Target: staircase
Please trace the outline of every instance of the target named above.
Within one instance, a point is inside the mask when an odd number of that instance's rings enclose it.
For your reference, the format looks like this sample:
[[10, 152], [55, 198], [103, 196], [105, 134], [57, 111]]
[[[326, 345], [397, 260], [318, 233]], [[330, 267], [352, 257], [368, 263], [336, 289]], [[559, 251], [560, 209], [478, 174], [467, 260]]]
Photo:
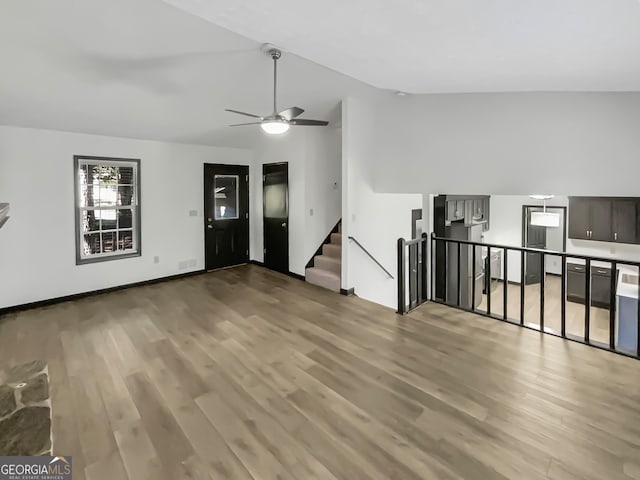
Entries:
[[336, 292], [340, 292], [341, 284], [341, 261], [342, 243], [341, 224], [338, 224], [338, 233], [331, 233], [327, 243], [323, 244], [321, 248], [321, 254], [316, 255], [313, 259], [313, 266], [305, 269], [305, 280], [310, 283], [330, 290]]

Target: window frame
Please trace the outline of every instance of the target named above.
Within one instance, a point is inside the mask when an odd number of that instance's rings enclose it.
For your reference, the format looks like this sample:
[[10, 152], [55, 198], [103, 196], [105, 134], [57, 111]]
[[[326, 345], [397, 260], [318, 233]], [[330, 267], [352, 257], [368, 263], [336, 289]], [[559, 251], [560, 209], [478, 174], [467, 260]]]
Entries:
[[[141, 239], [141, 226], [140, 201], [141, 195], [140, 182], [140, 159], [82, 155], [74, 155], [74, 193], [75, 225], [75, 243], [76, 265], [82, 265], [142, 256]], [[80, 170], [81, 166], [89, 164], [94, 165], [102, 165], [116, 167], [125, 166], [134, 168], [134, 178], [132, 183], [133, 193], [131, 205], [102, 208], [86, 207], [81, 207]], [[131, 228], [133, 241], [136, 248], [132, 250], [93, 254], [85, 257], [82, 252], [85, 232], [81, 229], [82, 213], [89, 210], [116, 210], [116, 217], [119, 209], [131, 210], [133, 215]], [[102, 228], [96, 232], [102, 234]]]

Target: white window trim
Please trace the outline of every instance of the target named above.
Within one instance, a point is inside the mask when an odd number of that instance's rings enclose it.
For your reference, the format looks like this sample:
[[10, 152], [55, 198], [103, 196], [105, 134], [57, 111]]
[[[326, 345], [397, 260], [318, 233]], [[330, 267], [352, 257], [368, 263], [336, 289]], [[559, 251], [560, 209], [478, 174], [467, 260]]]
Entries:
[[[141, 236], [140, 207], [140, 159], [101, 157], [76, 155], [74, 159], [75, 212], [76, 224], [76, 264], [79, 265], [111, 260], [141, 256], [141, 246], [140, 242]], [[81, 184], [80, 173], [81, 167], [89, 165], [120, 166], [133, 168], [133, 183], [124, 185], [131, 185], [133, 189], [131, 205], [81, 207]], [[86, 254], [83, 249], [85, 232], [82, 231], [81, 224], [84, 211], [104, 211], [106, 210], [116, 211], [116, 219], [118, 210], [132, 210], [132, 228], [98, 230], [93, 233], [100, 234], [100, 242], [102, 242], [102, 233], [111, 233], [115, 232], [117, 237], [118, 231], [132, 231], [133, 248], [128, 250], [93, 254]]]

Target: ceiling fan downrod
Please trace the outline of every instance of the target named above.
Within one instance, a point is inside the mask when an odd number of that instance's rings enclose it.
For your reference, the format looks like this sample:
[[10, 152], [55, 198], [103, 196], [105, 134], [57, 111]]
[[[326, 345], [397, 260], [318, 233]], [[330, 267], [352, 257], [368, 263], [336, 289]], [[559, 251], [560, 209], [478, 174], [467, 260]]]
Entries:
[[273, 115], [276, 116], [278, 111], [277, 108], [276, 95], [277, 97], [277, 62], [279, 58], [280, 60], [281, 55], [281, 51], [275, 48], [269, 49], [269, 54], [273, 60], [274, 69], [273, 86]]

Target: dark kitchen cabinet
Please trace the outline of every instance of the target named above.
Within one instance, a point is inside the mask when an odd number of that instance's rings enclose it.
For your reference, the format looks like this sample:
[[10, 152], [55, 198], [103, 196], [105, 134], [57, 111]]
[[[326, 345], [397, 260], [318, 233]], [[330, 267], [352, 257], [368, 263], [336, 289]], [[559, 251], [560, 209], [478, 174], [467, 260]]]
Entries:
[[587, 240], [589, 239], [589, 232], [591, 221], [590, 205], [587, 199], [573, 197], [569, 197], [569, 238]]
[[604, 198], [598, 198], [590, 200], [589, 205], [591, 215], [589, 240], [602, 241], [611, 241], [611, 210], [612, 204], [611, 200]]
[[631, 199], [614, 199], [612, 205], [612, 217], [613, 241], [620, 243], [638, 243], [638, 220], [637, 216], [638, 210], [638, 201]]
[[[482, 225], [482, 231], [487, 231], [489, 227], [490, 215], [490, 197], [478, 195], [437, 195], [434, 199], [434, 214], [433, 228], [437, 237], [447, 237], [451, 227], [456, 224], [468, 227], [475, 225]], [[442, 241], [437, 241], [435, 245], [435, 274], [435, 297], [444, 301], [447, 297], [447, 266], [446, 255], [447, 249]]]
[[[612, 270], [609, 268], [597, 267], [591, 266], [591, 305], [597, 307], [608, 309], [610, 308], [611, 286], [611, 280]], [[584, 304], [586, 296], [586, 266], [581, 264], [577, 264], [567, 263], [567, 300], [572, 302]]]
[[585, 299], [586, 267], [582, 265], [567, 263], [567, 300], [578, 303], [584, 303]]
[[610, 241], [611, 235], [611, 207], [612, 203], [610, 199], [605, 197], [570, 197], [569, 202], [569, 238], [588, 240]]
[[610, 303], [611, 287], [611, 269], [607, 268], [592, 267], [591, 278], [591, 305], [602, 308], [609, 309], [611, 305]]
[[569, 197], [569, 226], [568, 237], [574, 239], [636, 244], [640, 243], [640, 198], [590, 197]]

